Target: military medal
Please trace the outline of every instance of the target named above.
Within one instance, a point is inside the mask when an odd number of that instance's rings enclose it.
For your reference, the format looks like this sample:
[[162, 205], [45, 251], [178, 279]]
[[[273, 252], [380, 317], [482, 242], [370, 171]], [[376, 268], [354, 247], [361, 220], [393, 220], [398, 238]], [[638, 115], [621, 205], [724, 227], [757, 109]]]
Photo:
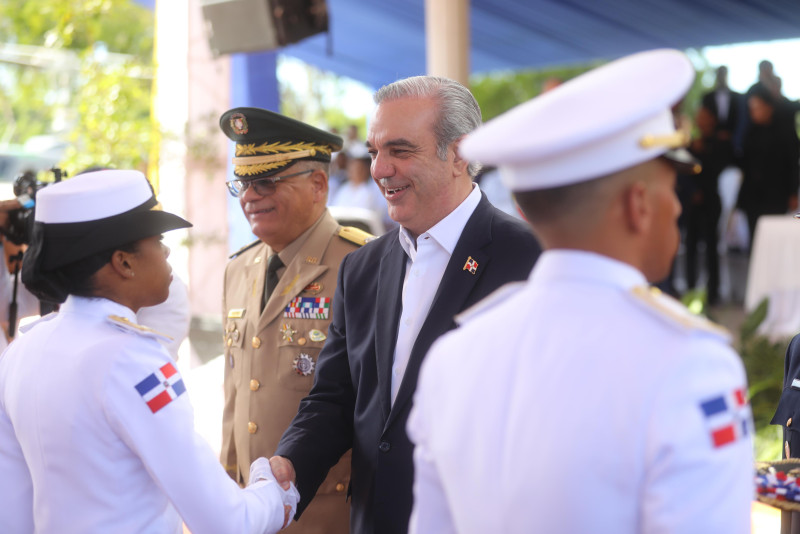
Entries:
[[288, 324], [284, 322], [280, 329], [282, 335], [283, 341], [294, 342], [294, 335], [298, 332], [294, 329]]
[[475, 275], [478, 267], [478, 263], [470, 256], [469, 256], [462, 270], [468, 270], [471, 274]]
[[315, 329], [313, 329], [309, 331], [309, 336], [312, 341], [317, 342], [321, 342], [325, 340], [326, 340], [326, 336], [322, 331]]
[[315, 362], [308, 354], [304, 353], [300, 353], [293, 361], [293, 368], [295, 372], [303, 376], [309, 376], [313, 371], [315, 366]]
[[315, 282], [308, 284], [303, 290], [303, 292], [308, 293], [314, 295], [318, 294], [322, 291], [323, 287], [319, 282]]

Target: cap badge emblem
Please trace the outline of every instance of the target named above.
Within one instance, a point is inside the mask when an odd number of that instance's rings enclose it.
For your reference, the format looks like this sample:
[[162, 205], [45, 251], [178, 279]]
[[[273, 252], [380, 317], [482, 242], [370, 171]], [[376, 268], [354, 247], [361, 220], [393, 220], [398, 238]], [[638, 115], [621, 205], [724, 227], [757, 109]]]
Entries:
[[300, 353], [293, 361], [293, 367], [295, 372], [303, 376], [309, 376], [313, 371], [315, 366], [315, 362], [308, 354], [304, 353]]
[[243, 113], [234, 113], [230, 118], [230, 125], [234, 132], [238, 135], [243, 135], [248, 133], [248, 126], [246, 118]]

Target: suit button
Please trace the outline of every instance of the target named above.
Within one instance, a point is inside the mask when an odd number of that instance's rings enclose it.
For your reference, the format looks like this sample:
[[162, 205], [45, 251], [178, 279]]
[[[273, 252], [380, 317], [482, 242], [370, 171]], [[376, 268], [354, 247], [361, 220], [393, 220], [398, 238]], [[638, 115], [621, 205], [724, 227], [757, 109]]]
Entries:
[[341, 492], [344, 491], [345, 487], [344, 484], [338, 482], [335, 488], [337, 492]]
[[386, 453], [390, 451], [391, 447], [390, 443], [385, 441], [381, 441], [383, 442], [380, 442], [379, 447], [380, 452]]
[[260, 382], [256, 379], [252, 379], [250, 382], [250, 386], [249, 386], [251, 391], [257, 391], [260, 387]]
[[791, 426], [792, 422], [792, 418], [791, 417], [787, 420], [786, 425], [787, 427]]
[[250, 434], [254, 434], [256, 433], [258, 428], [256, 423], [252, 422], [249, 422], [248, 425], [248, 431]]
[[258, 348], [261, 346], [261, 342], [260, 338], [256, 337], [253, 337], [252, 340], [252, 347], [257, 349]]
[[233, 340], [229, 337], [228, 337], [226, 342], [227, 346], [231, 347]]

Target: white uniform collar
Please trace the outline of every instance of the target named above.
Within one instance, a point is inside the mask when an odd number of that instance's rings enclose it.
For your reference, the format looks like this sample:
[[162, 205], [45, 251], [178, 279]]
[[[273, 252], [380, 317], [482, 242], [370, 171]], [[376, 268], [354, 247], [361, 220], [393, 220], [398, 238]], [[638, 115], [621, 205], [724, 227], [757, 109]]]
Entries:
[[100, 317], [106, 317], [110, 315], [114, 315], [125, 318], [134, 323], [137, 323], [136, 316], [134, 312], [128, 307], [105, 298], [89, 298], [70, 295], [63, 304], [59, 308], [59, 313], [75, 313]]
[[530, 275], [531, 284], [547, 284], [554, 281], [568, 279], [576, 279], [604, 283], [627, 290], [637, 286], [648, 285], [647, 280], [641, 272], [631, 265], [609, 257], [595, 253], [581, 250], [555, 249], [544, 251], [537, 261]]

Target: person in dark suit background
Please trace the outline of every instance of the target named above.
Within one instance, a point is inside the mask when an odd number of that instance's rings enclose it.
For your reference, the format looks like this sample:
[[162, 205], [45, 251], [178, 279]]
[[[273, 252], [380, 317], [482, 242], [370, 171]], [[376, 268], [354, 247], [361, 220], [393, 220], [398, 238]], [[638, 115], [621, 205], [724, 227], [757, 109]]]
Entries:
[[[783, 436], [783, 459], [800, 459], [800, 335], [796, 335], [791, 341], [787, 349], [784, 368], [783, 390], [774, 415], [770, 424], [782, 426]], [[781, 534], [800, 534], [800, 512], [781, 511]]]
[[493, 207], [472, 181], [480, 166], [466, 161], [456, 152], [461, 139], [481, 124], [480, 108], [471, 93], [461, 84], [444, 78], [421, 76], [401, 80], [380, 89], [374, 97], [377, 106], [366, 143], [372, 158], [372, 175], [387, 200], [391, 217], [401, 226], [347, 256], [341, 263], [328, 339], [319, 357], [315, 383], [284, 435], [271, 462], [277, 478], [287, 484], [295, 478], [303, 499], [298, 508], [299, 515], [331, 466], [352, 446], [351, 502], [351, 533], [406, 534], [413, 500], [413, 448], [405, 430], [421, 362], [435, 339], [456, 326], [453, 317], [508, 282], [526, 279], [541, 249], [525, 224]]
[[683, 206], [686, 223], [685, 246], [686, 278], [688, 289], [695, 288], [698, 278], [698, 243], [705, 243], [704, 261], [707, 277], [706, 284], [707, 302], [710, 307], [719, 303], [719, 220], [721, 213], [721, 199], [719, 193], [719, 177], [724, 168], [733, 160], [733, 150], [729, 137], [720, 136], [712, 110], [702, 105], [696, 115], [696, 123], [699, 135], [690, 141], [689, 151], [701, 164], [700, 173], [687, 175], [689, 186], [686, 202]]
[[[715, 83], [713, 90], [703, 95], [702, 100], [702, 107], [710, 112], [715, 122], [715, 137], [722, 143], [731, 145], [730, 158], [726, 163], [733, 163], [734, 148], [737, 154], [741, 151], [740, 143], [735, 143], [742, 126], [742, 115], [746, 112], [744, 99], [741, 93], [733, 91], [729, 88], [727, 79], [728, 73], [727, 66], [717, 67]], [[725, 152], [729, 152], [726, 146]]]
[[751, 243], [754, 237], [757, 220], [761, 215], [780, 214], [796, 210], [798, 205], [798, 184], [800, 180], [800, 148], [797, 142], [797, 136], [786, 127], [785, 118], [781, 113], [781, 104], [765, 86], [752, 89], [747, 99], [750, 123], [745, 134], [741, 164], [743, 179], [736, 204], [747, 214]]

